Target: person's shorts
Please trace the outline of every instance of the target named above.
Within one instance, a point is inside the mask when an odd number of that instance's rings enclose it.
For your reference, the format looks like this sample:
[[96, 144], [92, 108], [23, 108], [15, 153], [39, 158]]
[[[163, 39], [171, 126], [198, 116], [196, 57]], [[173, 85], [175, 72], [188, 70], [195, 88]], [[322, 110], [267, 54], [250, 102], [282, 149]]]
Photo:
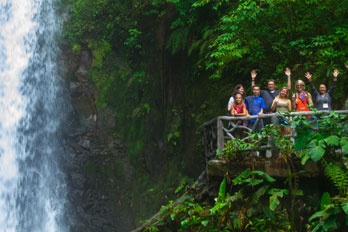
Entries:
[[279, 119], [278, 121], [279, 125], [289, 126], [289, 124], [286, 120], [282, 119]]

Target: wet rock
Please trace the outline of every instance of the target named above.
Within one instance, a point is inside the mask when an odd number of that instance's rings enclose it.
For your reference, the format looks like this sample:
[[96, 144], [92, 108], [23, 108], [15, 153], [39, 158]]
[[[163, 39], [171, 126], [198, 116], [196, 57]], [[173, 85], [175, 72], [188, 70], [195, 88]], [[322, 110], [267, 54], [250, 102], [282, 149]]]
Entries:
[[[64, 128], [65, 139], [61, 142], [64, 147], [64, 166], [66, 170], [67, 176], [68, 193], [67, 194], [69, 205], [66, 211], [68, 223], [70, 224], [69, 232], [84, 232], [107, 231], [119, 232], [130, 231], [134, 226], [134, 215], [133, 210], [122, 197], [130, 195], [126, 184], [134, 179], [132, 168], [127, 158], [126, 150], [120, 141], [115, 141], [109, 137], [108, 133], [110, 133], [115, 125], [115, 113], [108, 109], [98, 112], [95, 105], [96, 93], [96, 89], [93, 83], [86, 77], [93, 61], [93, 56], [89, 50], [83, 50], [79, 55], [67, 54], [62, 55], [66, 60], [61, 62], [68, 68], [64, 72], [66, 85], [70, 96], [72, 108], [69, 118], [69, 125]], [[123, 204], [118, 204], [117, 199], [122, 199]], [[102, 118], [98, 115], [105, 115]], [[115, 186], [123, 186], [118, 188]]]
[[81, 138], [79, 142], [79, 145], [83, 147], [84, 148], [89, 150], [91, 145], [90, 146], [90, 141], [87, 139], [85, 139]]

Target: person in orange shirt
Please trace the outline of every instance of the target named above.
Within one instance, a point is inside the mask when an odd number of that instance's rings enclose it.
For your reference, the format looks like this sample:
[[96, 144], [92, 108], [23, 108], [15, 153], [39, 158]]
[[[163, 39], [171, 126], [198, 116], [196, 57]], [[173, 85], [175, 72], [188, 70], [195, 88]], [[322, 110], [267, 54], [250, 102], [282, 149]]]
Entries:
[[292, 98], [293, 108], [297, 111], [310, 111], [310, 109], [308, 107], [308, 105], [313, 105], [312, 97], [310, 93], [306, 91], [305, 90], [305, 83], [301, 80], [297, 80], [296, 83], [295, 88], [296, 86], [296, 93], [293, 94]]

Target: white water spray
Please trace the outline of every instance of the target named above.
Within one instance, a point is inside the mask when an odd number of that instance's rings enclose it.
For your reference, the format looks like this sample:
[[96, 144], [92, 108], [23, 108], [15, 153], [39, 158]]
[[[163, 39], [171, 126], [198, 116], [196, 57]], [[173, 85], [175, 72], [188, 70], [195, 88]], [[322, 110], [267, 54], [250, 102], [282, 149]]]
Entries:
[[54, 14], [51, 0], [0, 0], [0, 232], [30, 231], [35, 232], [49, 232], [66, 231], [66, 227], [63, 222], [63, 207], [65, 203], [66, 186], [64, 184], [64, 176], [59, 169], [58, 160], [60, 150], [56, 132], [62, 119], [59, 98], [59, 84], [56, 72], [55, 58], [57, 51], [55, 44], [55, 38], [58, 28]]

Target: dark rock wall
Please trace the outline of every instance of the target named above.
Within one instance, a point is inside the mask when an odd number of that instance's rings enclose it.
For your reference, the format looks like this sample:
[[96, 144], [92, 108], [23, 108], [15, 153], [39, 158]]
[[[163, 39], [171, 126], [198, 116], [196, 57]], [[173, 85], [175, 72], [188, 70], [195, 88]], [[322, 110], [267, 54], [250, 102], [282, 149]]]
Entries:
[[70, 231], [74, 232], [101, 231], [130, 231], [134, 226], [133, 206], [130, 202], [128, 184], [133, 181], [133, 170], [127, 158], [127, 153], [120, 141], [115, 138], [111, 139], [108, 134], [115, 123], [113, 112], [107, 108], [102, 112], [98, 112], [95, 102], [97, 92], [95, 87], [91, 81], [85, 77], [92, 64], [92, 55], [90, 51], [84, 50], [78, 55], [71, 54], [68, 49], [64, 49], [60, 61], [61, 71], [71, 104], [69, 118], [65, 128], [62, 128], [65, 138], [63, 142], [65, 152], [66, 160], [65, 168], [67, 173], [68, 184], [68, 198], [69, 204], [67, 208], [67, 214], [70, 221]]

